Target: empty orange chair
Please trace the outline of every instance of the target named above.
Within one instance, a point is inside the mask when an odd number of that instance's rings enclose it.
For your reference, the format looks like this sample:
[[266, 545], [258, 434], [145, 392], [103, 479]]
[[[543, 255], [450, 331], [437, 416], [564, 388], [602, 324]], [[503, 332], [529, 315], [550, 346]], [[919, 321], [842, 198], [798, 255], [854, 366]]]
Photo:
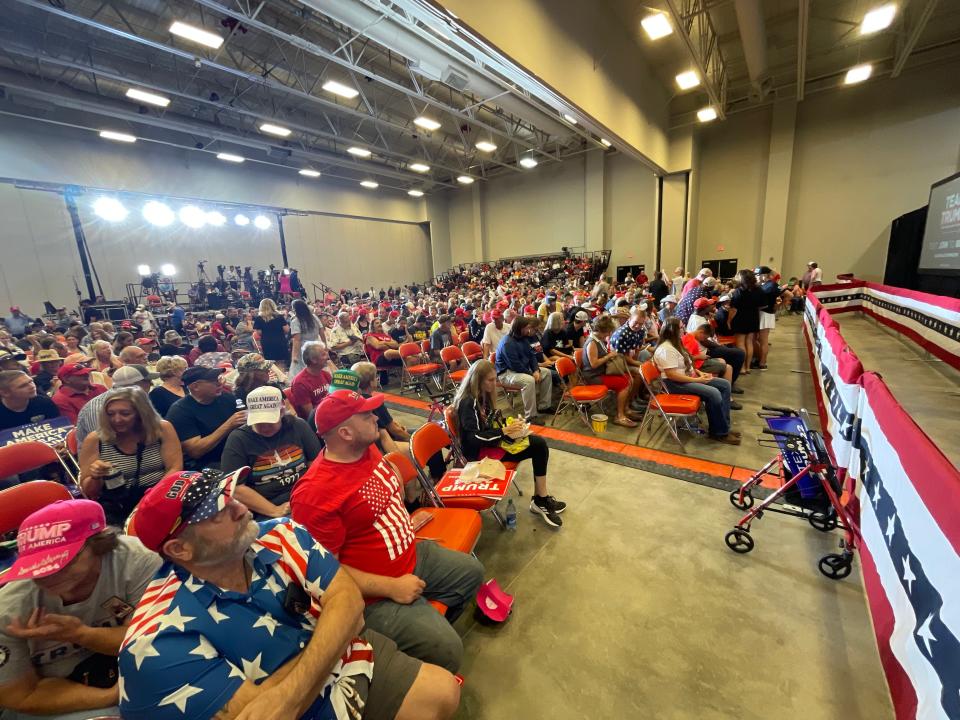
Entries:
[[451, 367], [458, 363], [467, 361], [460, 347], [456, 346], [446, 346], [441, 351], [441, 358], [445, 366], [446, 375], [452, 385], [457, 385], [461, 382], [467, 373], [467, 369], [451, 370]]
[[403, 362], [402, 371], [402, 383], [404, 387], [411, 386], [418, 390], [425, 389], [427, 381], [433, 380], [441, 390], [440, 383], [436, 376], [444, 374], [444, 367], [440, 364], [427, 361], [424, 355], [421, 345], [415, 342], [408, 342], [400, 345], [399, 352]]
[[656, 393], [653, 388], [653, 384], [660, 379], [660, 372], [652, 360], [647, 360], [641, 367], [641, 377], [650, 395], [647, 410], [639, 426], [636, 442], [638, 443], [644, 428], [649, 423], [652, 431], [653, 418], [658, 415], [662, 420], [678, 444], [684, 449], [684, 445], [679, 436], [679, 421], [683, 421], [685, 428], [692, 431], [689, 420], [696, 419], [702, 404], [700, 397], [693, 395], [673, 394], [665, 392]]
[[575, 385], [573, 379], [577, 374], [577, 368], [573, 360], [566, 357], [560, 357], [556, 363], [555, 367], [560, 377], [560, 381], [563, 394], [555, 412], [552, 422], [555, 426], [556, 419], [562, 410], [571, 407], [575, 409], [577, 415], [590, 430], [594, 432], [589, 415], [593, 406], [604, 402], [611, 391], [604, 385], [600, 384], [590, 385]]
[[48, 505], [61, 500], [70, 500], [72, 497], [66, 487], [56, 482], [41, 480], [35, 480], [22, 483], [0, 491], [0, 534], [4, 534], [18, 529], [21, 523], [31, 514]]
[[462, 344], [461, 349], [468, 363], [472, 364], [483, 357], [483, 351], [481, 346], [474, 341], [468, 340]]
[[41, 468], [49, 464], [58, 463], [64, 470], [72, 482], [78, 482], [73, 472], [53, 447], [38, 441], [25, 441], [0, 448], [0, 477], [9, 477]]
[[456, 341], [458, 345], [462, 345], [470, 339], [470, 334], [469, 330], [464, 330], [457, 335]]

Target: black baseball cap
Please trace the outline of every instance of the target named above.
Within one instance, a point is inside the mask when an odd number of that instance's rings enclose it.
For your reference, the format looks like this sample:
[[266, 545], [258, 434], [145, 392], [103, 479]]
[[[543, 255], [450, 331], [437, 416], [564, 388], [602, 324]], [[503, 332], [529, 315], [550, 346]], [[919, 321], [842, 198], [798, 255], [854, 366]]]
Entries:
[[195, 366], [187, 369], [181, 376], [182, 382], [184, 386], [188, 386], [194, 382], [206, 380], [211, 381], [217, 381], [220, 375], [225, 372], [225, 368], [208, 368]]

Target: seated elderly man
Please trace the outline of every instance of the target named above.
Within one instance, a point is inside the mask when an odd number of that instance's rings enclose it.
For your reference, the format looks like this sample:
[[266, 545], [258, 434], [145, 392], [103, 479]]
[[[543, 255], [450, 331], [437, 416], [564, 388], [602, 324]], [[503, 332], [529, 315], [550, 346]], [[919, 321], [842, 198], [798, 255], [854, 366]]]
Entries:
[[285, 518], [256, 523], [245, 506], [233, 497], [234, 486], [247, 467], [230, 474], [184, 472], [169, 474], [142, 499], [130, 523], [145, 545], [167, 559], [133, 615], [120, 656], [120, 711], [127, 720], [242, 718], [410, 720], [450, 718], [459, 703], [459, 687], [450, 673], [402, 654], [393, 641], [363, 627], [363, 599], [349, 573], [303, 527]]
[[509, 334], [501, 340], [496, 352], [496, 370], [498, 377], [503, 384], [519, 386], [521, 398], [523, 402], [525, 416], [528, 421], [535, 420], [538, 414], [551, 412], [552, 391], [553, 387], [552, 373], [547, 370], [541, 371], [535, 351], [527, 340], [538, 332], [540, 322], [535, 318], [517, 318], [512, 324]]
[[[317, 431], [327, 445], [295, 487], [291, 496], [292, 517], [306, 526], [313, 536], [340, 560], [367, 602], [364, 616], [368, 627], [393, 639], [402, 651], [456, 673], [464, 650], [460, 638], [451, 625], [483, 582], [483, 567], [474, 556], [448, 550], [431, 541], [416, 542], [409, 514], [404, 506], [402, 480], [374, 444], [380, 435], [374, 410], [384, 402], [381, 394], [366, 399], [351, 390], [338, 390], [328, 395], [316, 410]], [[429, 605], [427, 599], [440, 601], [448, 607], [446, 620]]]
[[62, 366], [56, 377], [61, 381], [61, 386], [53, 396], [52, 400], [60, 410], [61, 414], [69, 419], [72, 423], [76, 423], [79, 412], [91, 399], [105, 392], [107, 388], [102, 385], [92, 384], [90, 380], [91, 369], [84, 365], [73, 363]]
[[63, 364], [63, 360], [55, 350], [51, 349], [42, 349], [37, 352], [35, 359], [39, 366], [38, 372], [33, 377], [39, 394], [48, 395], [53, 387], [56, 376]]
[[229, 433], [246, 422], [246, 412], [238, 408], [237, 400], [233, 394], [224, 391], [219, 381], [224, 369], [211, 369], [200, 367], [190, 367], [181, 376], [183, 386], [190, 394], [172, 404], [165, 418], [172, 423], [182, 444], [185, 466], [197, 468], [218, 467]]
[[331, 351], [335, 352], [340, 364], [347, 367], [353, 363], [364, 359], [364, 342], [360, 332], [356, 325], [351, 322], [349, 313], [344, 311], [338, 314], [336, 323], [326, 329], [326, 335], [327, 345]]
[[12, 568], [0, 578], [0, 649], [0, 706], [13, 712], [2, 716], [14, 720], [44, 716], [76, 720], [116, 714], [121, 691], [118, 681], [118, 654], [125, 629], [138, 602], [162, 561], [133, 538], [116, 536], [116, 531], [107, 527], [102, 506], [91, 500], [71, 500], [54, 503], [31, 514], [20, 526], [18, 536], [19, 556]]
[[304, 419], [310, 419], [313, 415], [314, 410], [327, 394], [332, 375], [338, 368], [331, 360], [328, 350], [323, 343], [315, 341], [305, 343], [301, 352], [304, 368], [293, 379], [290, 390], [290, 400], [300, 417]]
[[122, 349], [117, 357], [123, 365], [147, 365], [149, 361], [149, 356], [147, 351], [139, 345], [130, 345]]

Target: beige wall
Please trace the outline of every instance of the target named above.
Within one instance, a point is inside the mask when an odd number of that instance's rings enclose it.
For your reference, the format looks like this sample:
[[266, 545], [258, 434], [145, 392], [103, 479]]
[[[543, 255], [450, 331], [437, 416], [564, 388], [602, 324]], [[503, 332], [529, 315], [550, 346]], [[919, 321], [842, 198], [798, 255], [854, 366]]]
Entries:
[[[697, 254], [693, 260], [736, 257], [745, 268], [769, 259], [761, 254], [761, 236], [784, 237], [781, 271], [787, 276], [801, 273], [809, 259], [817, 260], [829, 280], [846, 271], [871, 280], [882, 280], [891, 220], [927, 203], [930, 184], [960, 169], [960, 87], [956, 65], [909, 72], [898, 78], [811, 95], [797, 106], [791, 162], [785, 166], [783, 134], [771, 138], [774, 110], [769, 107], [730, 116], [726, 121], [703, 128], [699, 140], [699, 161], [695, 163], [698, 213], [692, 235]], [[777, 215], [784, 217], [782, 229], [770, 226]], [[791, 126], [780, 117], [776, 125], [782, 129]], [[788, 177], [771, 177], [770, 172], [782, 175], [786, 169]]]
[[607, 155], [604, 187], [605, 249], [611, 250], [610, 270], [612, 275], [618, 265], [645, 264], [648, 270], [655, 264], [656, 242], [656, 199], [657, 185], [656, 176], [642, 164], [622, 154]]

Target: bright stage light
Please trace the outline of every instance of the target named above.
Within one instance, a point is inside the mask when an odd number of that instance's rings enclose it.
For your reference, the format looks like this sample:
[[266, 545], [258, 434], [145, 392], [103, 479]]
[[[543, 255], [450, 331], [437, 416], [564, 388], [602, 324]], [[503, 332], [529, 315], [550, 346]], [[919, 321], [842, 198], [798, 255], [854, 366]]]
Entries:
[[161, 266], [161, 272], [163, 276], [171, 277], [175, 275], [176, 270], [174, 265], [168, 263]]
[[270, 228], [271, 226], [270, 220], [264, 215], [257, 215], [254, 219], [253, 223], [255, 227], [261, 230], [265, 230]]
[[143, 218], [149, 223], [156, 226], [163, 227], [169, 226], [175, 220], [175, 214], [168, 206], [161, 202], [157, 201], [149, 201], [144, 206], [142, 212]]
[[205, 214], [206, 223], [213, 226], [222, 226], [226, 221], [226, 217], [218, 211], [210, 211]]
[[118, 222], [127, 218], [128, 211], [117, 198], [103, 196], [97, 199], [93, 205], [94, 212], [100, 217], [110, 222]]
[[207, 221], [205, 212], [196, 206], [192, 205], [187, 205], [180, 209], [178, 216], [181, 222], [191, 228], [196, 229], [203, 227]]
[[149, 265], [142, 264], [137, 266], [137, 270], [139, 275], [145, 277], [151, 275], [151, 270]]
[[249, 225], [250, 221], [246, 215], [242, 214], [237, 214], [234, 219], [235, 224], [242, 227]]

